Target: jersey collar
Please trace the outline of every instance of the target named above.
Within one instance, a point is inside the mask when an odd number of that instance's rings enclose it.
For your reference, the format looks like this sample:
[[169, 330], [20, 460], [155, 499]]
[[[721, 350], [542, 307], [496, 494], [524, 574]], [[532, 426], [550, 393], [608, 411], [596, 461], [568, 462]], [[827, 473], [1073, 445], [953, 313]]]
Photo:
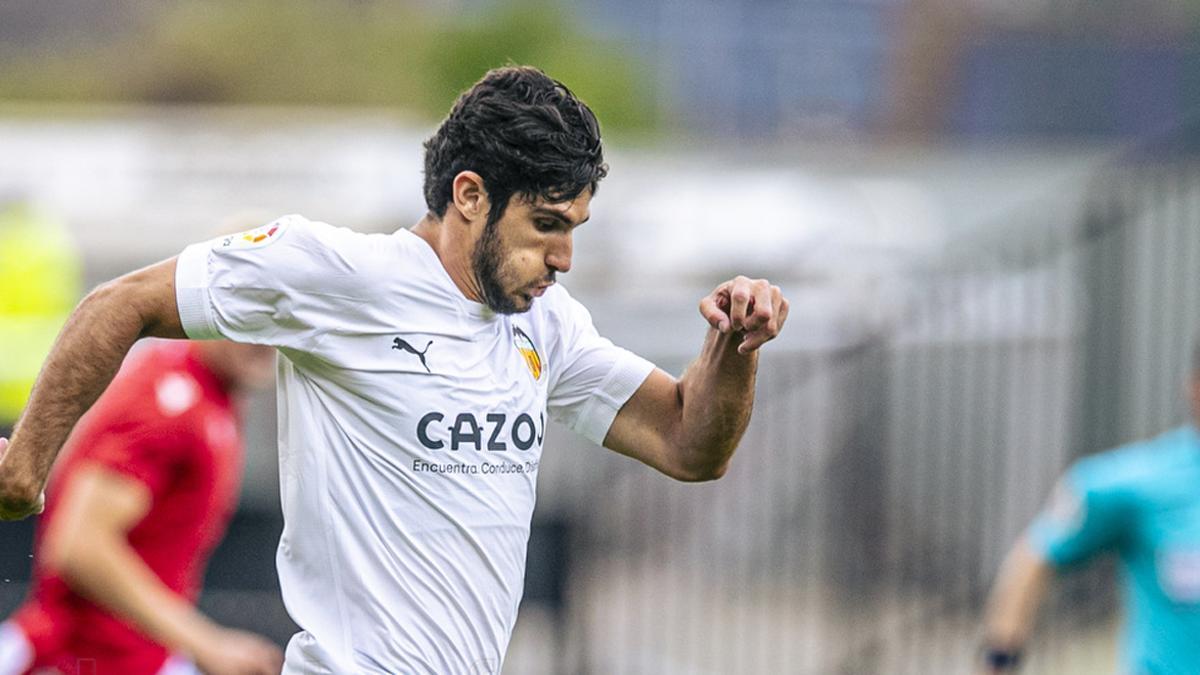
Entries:
[[422, 259], [431, 270], [435, 276], [457, 302], [467, 315], [475, 319], [488, 322], [498, 319], [498, 314], [485, 304], [473, 301], [465, 297], [446, 270], [436, 252], [425, 240], [408, 229], [402, 228], [396, 232], [401, 236], [410, 237], [415, 240]]

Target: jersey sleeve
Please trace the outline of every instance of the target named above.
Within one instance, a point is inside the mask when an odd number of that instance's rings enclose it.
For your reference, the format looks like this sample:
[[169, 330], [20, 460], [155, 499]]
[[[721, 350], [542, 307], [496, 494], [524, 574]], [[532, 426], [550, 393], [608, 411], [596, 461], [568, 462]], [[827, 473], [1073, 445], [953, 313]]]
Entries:
[[551, 417], [593, 442], [601, 444], [620, 409], [637, 390], [655, 367], [652, 363], [599, 335], [586, 308], [567, 295], [562, 314], [560, 355], [561, 367], [555, 370], [549, 383], [548, 408]]
[[176, 274], [176, 297], [182, 326], [191, 339], [229, 339], [233, 341], [299, 349], [313, 349], [325, 332], [336, 327], [336, 320], [350, 308], [361, 304], [369, 282], [365, 279], [362, 260], [347, 242], [351, 232], [291, 214], [254, 230], [187, 247], [178, 258]]
[[1127, 534], [1131, 525], [1133, 508], [1119, 469], [1109, 458], [1095, 457], [1076, 464], [1061, 479], [1049, 504], [1035, 520], [1029, 531], [1029, 540], [1048, 562], [1057, 567], [1066, 567], [1084, 562], [1099, 553], [1116, 549]]

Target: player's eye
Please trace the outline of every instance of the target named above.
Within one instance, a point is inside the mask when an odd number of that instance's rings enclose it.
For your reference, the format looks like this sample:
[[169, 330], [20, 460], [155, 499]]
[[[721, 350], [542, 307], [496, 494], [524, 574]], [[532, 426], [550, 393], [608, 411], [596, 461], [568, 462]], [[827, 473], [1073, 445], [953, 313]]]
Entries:
[[537, 229], [542, 232], [550, 232], [556, 230], [559, 226], [558, 221], [544, 219], [536, 221]]

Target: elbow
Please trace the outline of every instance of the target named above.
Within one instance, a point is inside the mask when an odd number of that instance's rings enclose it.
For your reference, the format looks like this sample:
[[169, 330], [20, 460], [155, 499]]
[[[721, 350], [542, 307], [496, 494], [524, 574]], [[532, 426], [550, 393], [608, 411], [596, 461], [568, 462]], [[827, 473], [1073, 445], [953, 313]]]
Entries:
[[38, 564], [49, 574], [61, 578], [71, 586], [75, 585], [73, 570], [70, 563], [72, 557], [69, 551], [48, 544], [43, 546], [39, 552]]
[[76, 314], [88, 314], [106, 317], [109, 321], [118, 320], [123, 324], [128, 324], [135, 320], [139, 322], [143, 329], [149, 326], [142, 310], [142, 303], [137, 295], [135, 286], [128, 275], [102, 283], [91, 290], [83, 299], [76, 310]]
[[74, 314], [92, 317], [104, 317], [105, 321], [119, 324], [124, 330], [137, 331], [135, 339], [151, 335], [156, 323], [151, 311], [147, 311], [147, 304], [139, 290], [137, 273], [132, 273], [100, 284], [85, 295], [76, 309]]
[[704, 442], [693, 439], [675, 438], [659, 455], [669, 459], [659, 470], [679, 482], [694, 483], [715, 481], [723, 477], [728, 471], [737, 443], [721, 442]]
[[123, 276], [100, 284], [87, 293], [80, 302], [80, 307], [103, 306], [115, 301], [119, 301], [123, 293]]
[[52, 528], [47, 534], [46, 538], [39, 551], [39, 562], [47, 571], [68, 581], [72, 575], [72, 562], [77, 556], [74, 550], [75, 546], [66, 537], [62, 537]]
[[62, 547], [43, 547], [41, 564], [47, 572], [56, 576], [75, 592], [89, 597], [102, 577], [97, 576], [99, 568], [95, 565], [96, 556], [102, 554], [87, 542], [78, 542]]
[[91, 290], [80, 301], [68, 322], [77, 317], [106, 317], [121, 320], [122, 312], [132, 308], [132, 304], [125, 296], [121, 278], [102, 283]]
[[703, 461], [682, 463], [666, 473], [679, 482], [693, 483], [710, 482], [720, 479], [727, 473], [731, 458], [726, 456], [717, 461]]
[[85, 568], [88, 551], [96, 552], [97, 545], [93, 538], [85, 534], [77, 533], [73, 536], [61, 536], [66, 533], [51, 530], [39, 552], [41, 565], [49, 572], [59, 577], [73, 588], [78, 589], [87, 577]]
[[701, 483], [719, 480], [726, 472], [726, 468], [714, 468], [716, 469], [691, 471], [675, 473], [672, 476], [676, 481], [687, 483]]

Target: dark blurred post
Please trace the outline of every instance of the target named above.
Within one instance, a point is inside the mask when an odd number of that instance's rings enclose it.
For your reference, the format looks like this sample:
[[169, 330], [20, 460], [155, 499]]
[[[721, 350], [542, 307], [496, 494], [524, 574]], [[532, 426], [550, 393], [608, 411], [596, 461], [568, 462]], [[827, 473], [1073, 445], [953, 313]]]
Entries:
[[[847, 613], [860, 619], [851, 623], [862, 636], [872, 636], [878, 629], [867, 616], [859, 613], [863, 608], [876, 606], [886, 562], [886, 498], [887, 454], [884, 449], [888, 436], [891, 391], [888, 342], [880, 337], [871, 337], [848, 352], [839, 354], [838, 359], [853, 359], [839, 397], [850, 410], [844, 432], [834, 441], [838, 448], [826, 470], [828, 507], [826, 566], [844, 601]], [[880, 672], [879, 654], [868, 648], [850, 653], [841, 665], [843, 672]], [[861, 639], [858, 644], [873, 645], [875, 640]]]
[[570, 624], [568, 615], [566, 594], [571, 562], [569, 553], [573, 530], [570, 520], [565, 516], [536, 517], [532, 524], [526, 562], [525, 587], [522, 603], [535, 603], [546, 609], [550, 615], [553, 625], [553, 672], [566, 674], [576, 671], [568, 663], [568, 643]]
[[1073, 458], [1119, 445], [1121, 438], [1121, 425], [1124, 415], [1121, 399], [1122, 388], [1130, 382], [1127, 369], [1128, 313], [1125, 300], [1130, 296], [1131, 274], [1125, 273], [1128, 254], [1127, 206], [1121, 198], [1122, 191], [1110, 175], [1103, 175], [1093, 190], [1083, 224], [1083, 238], [1086, 248], [1083, 285], [1087, 304], [1081, 341], [1079, 388], [1080, 405]]

